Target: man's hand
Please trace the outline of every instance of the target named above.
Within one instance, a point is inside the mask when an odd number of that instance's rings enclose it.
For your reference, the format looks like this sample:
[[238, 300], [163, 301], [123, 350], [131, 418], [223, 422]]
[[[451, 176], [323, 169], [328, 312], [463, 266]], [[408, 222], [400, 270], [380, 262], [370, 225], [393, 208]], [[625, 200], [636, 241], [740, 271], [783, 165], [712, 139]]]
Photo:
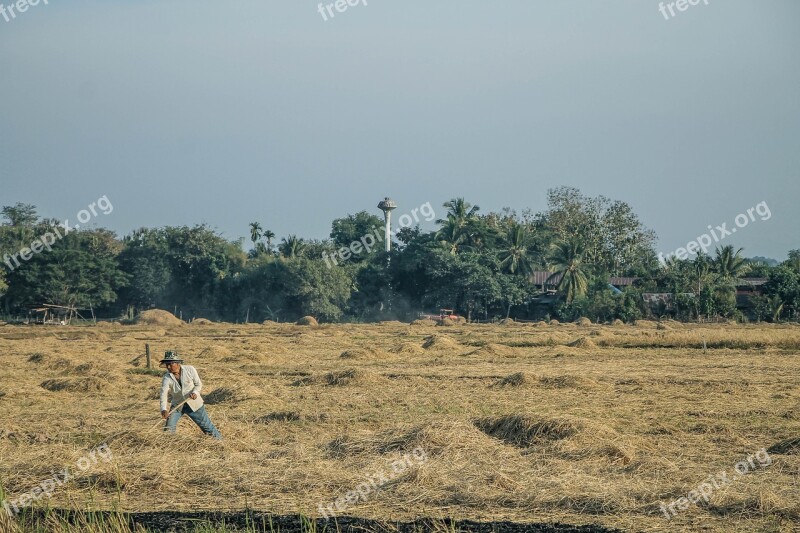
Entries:
[[197, 394], [195, 393], [191, 393], [190, 396], [191, 399], [193, 400], [197, 399]]
[[168, 411], [166, 410], [162, 410], [161, 413], [161, 415], [163, 419], [167, 419], [168, 417]]

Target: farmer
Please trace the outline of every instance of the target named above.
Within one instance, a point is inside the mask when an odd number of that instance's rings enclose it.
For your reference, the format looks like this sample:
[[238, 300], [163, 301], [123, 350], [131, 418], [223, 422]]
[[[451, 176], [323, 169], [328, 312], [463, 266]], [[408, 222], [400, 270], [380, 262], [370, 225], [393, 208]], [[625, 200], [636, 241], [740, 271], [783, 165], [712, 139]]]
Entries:
[[[185, 414], [195, 422], [205, 434], [210, 435], [219, 440], [222, 438], [219, 432], [210, 419], [205, 409], [200, 393], [202, 385], [198, 372], [193, 366], [183, 365], [183, 360], [179, 358], [176, 351], [167, 351], [164, 358], [159, 363], [168, 369], [162, 380], [160, 399], [161, 416], [166, 420], [164, 431], [175, 433], [178, 421]], [[171, 392], [171, 408], [167, 410], [168, 393]], [[171, 414], [172, 409], [176, 409]]]

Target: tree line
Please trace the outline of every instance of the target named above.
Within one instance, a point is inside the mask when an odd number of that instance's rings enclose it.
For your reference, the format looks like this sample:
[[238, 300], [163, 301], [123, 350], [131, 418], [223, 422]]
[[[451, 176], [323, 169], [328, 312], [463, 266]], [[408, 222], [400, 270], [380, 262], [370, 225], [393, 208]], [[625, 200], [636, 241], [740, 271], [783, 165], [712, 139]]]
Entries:
[[[337, 265], [325, 260], [383, 225], [383, 219], [364, 211], [332, 221], [330, 238], [310, 241], [291, 234], [281, 239], [259, 222], [250, 223], [249, 252], [243, 239], [231, 242], [207, 226], [142, 228], [120, 238], [105, 228], [71, 231], [39, 254], [27, 254], [28, 260], [14, 262], [8, 258], [58, 226], [57, 220], [40, 218], [34, 205], [20, 204], [3, 207], [0, 229], [0, 254], [5, 264], [0, 276], [0, 308], [6, 317], [24, 316], [31, 307], [48, 304], [93, 310], [98, 316], [130, 318], [142, 310], [161, 307], [189, 319], [197, 317], [236, 322], [291, 321], [308, 314], [324, 321], [365, 321], [416, 318], [420, 312], [437, 312], [439, 308], [451, 308], [471, 320], [556, 318], [567, 321], [584, 316], [596, 321], [633, 320], [653, 314], [687, 320], [716, 317], [778, 321], [796, 318], [800, 295], [800, 250], [792, 250], [782, 264], [746, 258], [731, 246], [717, 248], [712, 256], [701, 254], [691, 259], [658, 262], [655, 233], [645, 227], [627, 203], [602, 197], [588, 197], [575, 188], [561, 187], [547, 192], [547, 208], [541, 212], [504, 210], [485, 214], [461, 197], [445, 202], [446, 216], [437, 220], [434, 231], [422, 231], [419, 226], [399, 229], [391, 251], [359, 249]], [[767, 278], [762, 295], [751, 297], [747, 311], [737, 306], [736, 289], [746, 276]], [[668, 305], [652, 307], [642, 296], [648, 293], [669, 294]], [[635, 277], [636, 283], [619, 290], [609, 284], [611, 276]], [[547, 272], [544, 288], [534, 283], [534, 272]]]

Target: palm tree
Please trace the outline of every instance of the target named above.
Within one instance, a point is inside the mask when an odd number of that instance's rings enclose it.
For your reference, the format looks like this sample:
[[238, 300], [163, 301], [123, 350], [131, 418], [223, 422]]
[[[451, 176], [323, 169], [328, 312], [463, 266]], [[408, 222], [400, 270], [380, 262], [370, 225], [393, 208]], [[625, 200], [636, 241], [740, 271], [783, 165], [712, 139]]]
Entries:
[[250, 225], [251, 239], [254, 246], [260, 238], [262, 234], [262, 228], [259, 222], [251, 222]]
[[529, 233], [527, 226], [518, 223], [514, 223], [509, 229], [506, 239], [506, 248], [499, 252], [500, 267], [506, 270], [512, 274], [519, 273], [526, 276], [532, 272], [530, 257], [530, 252], [527, 245]]
[[305, 247], [303, 239], [299, 238], [295, 235], [289, 235], [288, 237], [284, 238], [278, 248], [282, 256], [286, 258], [293, 258], [299, 255]]
[[275, 233], [268, 229], [263, 232], [262, 236], [267, 242], [267, 249], [271, 249], [271, 245], [272, 239], [276, 238], [275, 237]]
[[585, 250], [582, 244], [575, 238], [556, 245], [550, 256], [550, 260], [555, 271], [546, 281], [546, 285], [561, 277], [556, 286], [557, 290], [565, 294], [567, 305], [571, 304], [577, 296], [585, 295], [588, 287], [588, 280], [584, 268], [583, 258]]
[[749, 272], [751, 267], [747, 263], [746, 259], [740, 256], [742, 248], [734, 252], [733, 245], [729, 245], [722, 248], [716, 248], [716, 256], [714, 260], [714, 265], [721, 281], [728, 284], [734, 288], [740, 282], [741, 278]]
[[791, 250], [788, 255], [788, 259], [785, 261], [785, 265], [800, 275], [800, 250]]
[[436, 239], [441, 243], [446, 245], [451, 255], [456, 255], [459, 249], [463, 247], [467, 240], [468, 234], [453, 215], [448, 214], [447, 219], [438, 221], [444, 225], [436, 232]]
[[[477, 212], [481, 209], [477, 205], [473, 206], [467, 202], [466, 202], [464, 198], [456, 198], [442, 204], [448, 209], [447, 215], [448, 219], [452, 216], [459, 226], [462, 227], [466, 226], [469, 221], [477, 216]], [[448, 220], [438, 219], [436, 223], [441, 224], [445, 224]]]
[[471, 227], [477, 218], [478, 206], [473, 206], [464, 200], [464, 198], [454, 198], [442, 205], [448, 209], [447, 214], [445, 219], [439, 219], [435, 222], [442, 225], [436, 236], [439, 241], [448, 245], [451, 254], [455, 256], [458, 250], [471, 240]]

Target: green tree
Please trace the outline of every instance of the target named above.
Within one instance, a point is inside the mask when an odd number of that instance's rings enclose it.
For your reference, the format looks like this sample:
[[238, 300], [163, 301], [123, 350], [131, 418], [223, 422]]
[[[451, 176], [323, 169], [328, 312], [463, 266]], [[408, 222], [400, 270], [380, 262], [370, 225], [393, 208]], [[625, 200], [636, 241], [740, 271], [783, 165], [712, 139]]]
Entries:
[[451, 255], [456, 255], [460, 249], [472, 250], [475, 239], [479, 241], [479, 235], [476, 235], [475, 227], [478, 221], [479, 206], [473, 206], [462, 198], [454, 198], [443, 204], [447, 209], [446, 219], [437, 219], [436, 223], [442, 226], [436, 234], [438, 240], [446, 247]]
[[549, 259], [554, 270], [553, 274], [547, 280], [548, 284], [557, 282], [556, 289], [564, 295], [567, 305], [571, 304], [576, 297], [585, 296], [588, 285], [588, 280], [584, 258], [585, 251], [579, 239], [574, 238], [555, 246]]
[[792, 270], [800, 276], [800, 249], [799, 249], [789, 251], [788, 255], [788, 259], [784, 263], [784, 265]]
[[275, 237], [276, 236], [274, 232], [268, 229], [263, 232], [262, 236], [266, 241], [266, 246], [269, 252], [272, 248], [272, 241]]
[[[800, 276], [796, 272], [786, 265], [780, 265], [772, 270], [768, 280], [764, 287], [764, 294], [769, 297], [775, 297], [783, 306], [781, 310], [783, 314], [790, 316], [794, 315], [800, 303]], [[778, 307], [777, 303], [772, 307]]]
[[734, 252], [733, 246], [729, 245], [722, 248], [716, 248], [716, 256], [714, 260], [714, 266], [721, 282], [731, 286], [735, 289], [735, 286], [741, 283], [741, 279], [749, 272], [751, 268], [746, 259], [741, 256], [742, 248]]
[[467, 252], [454, 256], [441, 249], [430, 257], [426, 269], [429, 281], [428, 290], [425, 295], [424, 301], [430, 308], [451, 307], [466, 314], [469, 321], [473, 314], [476, 310], [484, 310], [484, 316], [488, 315], [488, 307], [501, 299], [501, 290], [496, 273], [489, 265], [484, 257], [474, 252]]
[[536, 224], [552, 233], [557, 241], [564, 242], [576, 238], [581, 241], [584, 252], [584, 260], [614, 275], [621, 275], [638, 270], [654, 270], [657, 266], [654, 249], [655, 233], [643, 226], [630, 206], [620, 201], [613, 201], [603, 196], [592, 198], [583, 195], [578, 189], [570, 187], [560, 187], [548, 191], [548, 210], [536, 217]]
[[[371, 235], [371, 240], [374, 244], [372, 251], [384, 249], [384, 245], [378, 240], [383, 238], [384, 223], [380, 218], [365, 211], [361, 211], [353, 215], [349, 215], [345, 218], [335, 219], [332, 223], [332, 227], [330, 235], [336, 249], [349, 248], [352, 243], [360, 241], [369, 242], [367, 236]], [[350, 256], [349, 262], [362, 262], [368, 257], [369, 253], [365, 248]]]
[[169, 245], [165, 230], [141, 228], [123, 239], [123, 249], [118, 258], [120, 269], [129, 275], [129, 282], [120, 292], [120, 300], [126, 304], [138, 309], [146, 309], [152, 307], [165, 307], [169, 304], [167, 291], [172, 280]]
[[71, 232], [52, 245], [52, 250], [36, 254], [8, 275], [9, 287], [6, 296], [13, 307], [20, 308], [36, 305], [47, 304], [81, 308], [98, 307], [117, 301], [117, 290], [127, 282], [127, 276], [118, 269], [117, 259], [120, 247], [112, 232], [101, 230]]
[[262, 233], [262, 228], [260, 222], [250, 222], [250, 232], [251, 240], [255, 248], [256, 243], [260, 240]]
[[29, 227], [35, 225], [38, 220], [37, 210], [35, 206], [30, 204], [17, 203], [13, 206], [4, 206], [0, 212], [7, 221], [10, 226], [17, 227]]
[[512, 274], [519, 274], [525, 276], [529, 275], [533, 270], [533, 260], [532, 255], [529, 249], [529, 239], [528, 230], [525, 225], [518, 223], [514, 223], [509, 227], [503, 247], [499, 253], [500, 267], [503, 270]]
[[303, 239], [299, 238], [295, 235], [289, 235], [288, 237], [284, 238], [278, 248], [281, 255], [285, 258], [294, 258], [300, 256], [305, 247], [305, 243]]

